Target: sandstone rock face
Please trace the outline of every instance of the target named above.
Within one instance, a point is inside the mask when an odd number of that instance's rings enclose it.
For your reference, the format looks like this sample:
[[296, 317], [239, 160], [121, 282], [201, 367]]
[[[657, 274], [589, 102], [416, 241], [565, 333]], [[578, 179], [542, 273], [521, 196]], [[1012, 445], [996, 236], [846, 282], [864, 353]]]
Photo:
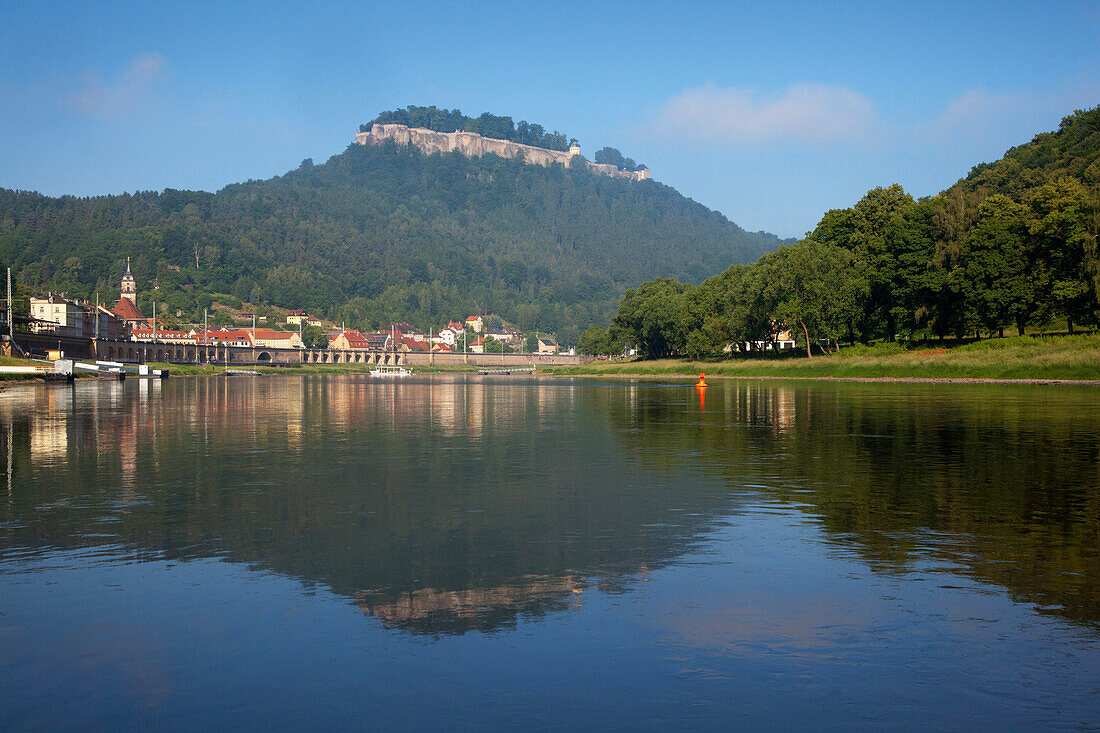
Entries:
[[[356, 143], [361, 145], [379, 144], [385, 140], [390, 140], [399, 145], [413, 145], [426, 154], [451, 152], [456, 151], [471, 157], [479, 157], [488, 154], [494, 154], [504, 158], [520, 158], [527, 163], [548, 166], [554, 164], [569, 165], [575, 153], [545, 149], [509, 141], [483, 137], [479, 134], [461, 131], [446, 133], [420, 128], [410, 128], [402, 124], [373, 124], [371, 131], [356, 133]], [[651, 177], [647, 168], [637, 171], [626, 171], [612, 165], [587, 162], [588, 167], [596, 172], [613, 177], [641, 180]]]

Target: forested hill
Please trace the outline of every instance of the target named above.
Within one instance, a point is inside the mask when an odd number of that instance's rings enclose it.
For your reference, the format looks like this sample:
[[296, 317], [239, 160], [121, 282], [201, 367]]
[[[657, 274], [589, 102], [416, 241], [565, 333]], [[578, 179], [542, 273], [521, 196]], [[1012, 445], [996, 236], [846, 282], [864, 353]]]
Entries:
[[472, 312], [493, 311], [527, 329], [552, 331], [571, 342], [585, 326], [608, 321], [625, 289], [659, 274], [695, 282], [736, 262], [748, 262], [781, 244], [773, 235], [746, 233], [724, 217], [656, 182], [613, 179], [580, 168], [547, 168], [489, 156], [471, 159], [457, 154], [425, 156], [412, 147], [353, 145], [320, 166], [308, 161], [280, 178], [228, 186], [215, 194], [173, 190], [91, 198], [51, 197], [0, 189], [0, 255], [24, 285], [114, 300], [125, 257], [131, 256], [142, 308], [149, 311], [151, 286], [156, 283], [158, 311], [194, 321], [213, 300], [238, 300], [313, 311], [366, 328], [397, 319], [428, 325]]
[[975, 166], [967, 176], [945, 192], [962, 191], [982, 196], [1000, 193], [1022, 203], [1032, 190], [1063, 177], [1074, 179], [1087, 188], [1100, 189], [1100, 106], [1090, 109], [1077, 111], [1063, 119], [1057, 131], [1040, 133], [1031, 142], [1009, 149], [1000, 160]]

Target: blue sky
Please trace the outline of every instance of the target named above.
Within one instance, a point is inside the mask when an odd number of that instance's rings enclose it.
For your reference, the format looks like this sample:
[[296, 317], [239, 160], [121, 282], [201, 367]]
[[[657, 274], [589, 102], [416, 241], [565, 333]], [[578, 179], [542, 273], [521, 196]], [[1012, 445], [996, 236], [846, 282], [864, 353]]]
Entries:
[[825, 210], [852, 205], [868, 188], [899, 182], [915, 196], [937, 193], [978, 163], [999, 158], [1005, 149], [1052, 128], [1071, 110], [1100, 105], [1100, 2], [885, 3], [479, 3], [41, 3], [0, 0], [0, 187], [86, 195], [171, 187], [215, 190], [228, 183], [282, 174], [310, 156], [318, 163], [346, 148], [359, 124], [385, 109], [417, 103], [523, 118], [577, 137], [588, 155], [608, 144], [649, 165], [655, 177], [747, 228], [796, 237], [811, 229]]

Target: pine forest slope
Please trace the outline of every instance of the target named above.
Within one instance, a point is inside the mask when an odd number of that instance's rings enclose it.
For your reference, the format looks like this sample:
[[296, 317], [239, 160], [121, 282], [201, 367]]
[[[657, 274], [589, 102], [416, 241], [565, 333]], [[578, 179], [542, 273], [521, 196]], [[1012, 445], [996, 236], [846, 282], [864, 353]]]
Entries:
[[616, 180], [581, 169], [546, 168], [491, 156], [432, 155], [387, 143], [376, 147], [352, 145], [320, 166], [308, 161], [282, 177], [227, 186], [216, 193], [171, 190], [89, 198], [59, 197], [0, 189], [0, 258], [12, 265], [20, 282], [36, 290], [64, 290], [74, 295], [114, 297], [125, 258], [131, 256], [147, 312], [151, 284], [156, 282], [158, 307], [192, 322], [212, 300], [239, 300], [288, 308], [304, 308], [366, 328], [396, 319], [431, 325], [468, 312], [493, 311], [525, 328], [552, 331], [571, 342], [585, 326], [608, 321], [625, 289], [657, 275], [695, 282], [736, 262], [748, 262], [781, 244], [773, 235], [745, 232], [725, 218], [660, 183]]

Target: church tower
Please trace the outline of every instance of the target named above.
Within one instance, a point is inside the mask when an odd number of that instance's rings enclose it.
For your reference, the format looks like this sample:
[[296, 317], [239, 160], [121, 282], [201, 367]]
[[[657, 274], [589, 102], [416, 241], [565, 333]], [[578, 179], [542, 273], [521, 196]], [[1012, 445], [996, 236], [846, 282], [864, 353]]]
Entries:
[[121, 298], [126, 299], [136, 305], [136, 283], [134, 278], [131, 273], [130, 267], [129, 256], [127, 259], [127, 269], [121, 280]]

